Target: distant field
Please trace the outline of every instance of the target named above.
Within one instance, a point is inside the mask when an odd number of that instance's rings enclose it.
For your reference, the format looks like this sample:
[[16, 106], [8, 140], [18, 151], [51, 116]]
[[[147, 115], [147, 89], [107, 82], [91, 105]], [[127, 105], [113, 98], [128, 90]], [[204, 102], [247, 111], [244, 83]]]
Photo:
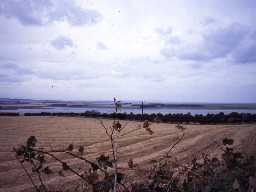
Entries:
[[[75, 146], [82, 145], [86, 146], [86, 155], [90, 160], [94, 160], [98, 155], [110, 153], [110, 144], [106, 137], [104, 129], [100, 125], [97, 119], [87, 118], [63, 117], [0, 117], [0, 192], [21, 191], [31, 191], [32, 189], [28, 179], [19, 165], [11, 151], [13, 147], [24, 143], [29, 136], [33, 135], [37, 137], [39, 141], [39, 145], [47, 149], [61, 149], [66, 148], [68, 144], [73, 143]], [[211, 152], [216, 155], [220, 154], [220, 150], [216, 143], [220, 143], [224, 137], [229, 137], [233, 138], [238, 149], [251, 154], [256, 154], [256, 124], [245, 124], [241, 125], [185, 125], [185, 138], [175, 149], [173, 154], [179, 159], [184, 161], [191, 158], [194, 155], [199, 155], [202, 151]], [[150, 135], [142, 129], [129, 135], [123, 136], [119, 141], [119, 155], [121, 162], [119, 165], [122, 171], [133, 174], [135, 170], [128, 170], [127, 165], [128, 158], [133, 158], [139, 169], [146, 167], [151, 160], [161, 157], [181, 132], [176, 129], [174, 124], [167, 124], [161, 123], [150, 125], [155, 134]], [[57, 174], [43, 177], [52, 188], [60, 188], [64, 183], [78, 182], [78, 177], [67, 173], [65, 177], [58, 176]], [[77, 170], [84, 165], [82, 162], [69, 156], [56, 154], [58, 156], [77, 167]], [[138, 127], [139, 122], [131, 122], [128, 122], [125, 132]], [[57, 169], [59, 164], [51, 160], [50, 166]], [[111, 125], [112, 120], [104, 120], [106, 125]]]

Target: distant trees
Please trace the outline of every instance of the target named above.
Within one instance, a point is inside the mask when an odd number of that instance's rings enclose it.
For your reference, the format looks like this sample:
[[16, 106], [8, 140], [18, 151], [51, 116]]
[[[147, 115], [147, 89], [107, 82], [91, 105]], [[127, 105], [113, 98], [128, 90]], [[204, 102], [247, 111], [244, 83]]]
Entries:
[[[147, 120], [151, 122], [177, 123], [208, 124], [212, 124], [235, 123], [256, 123], [256, 114], [248, 113], [241, 113], [233, 112], [229, 114], [225, 114], [222, 112], [215, 114], [210, 114], [204, 115], [200, 114], [192, 115], [191, 113], [183, 114], [182, 113], [176, 114], [175, 113], [171, 114], [165, 114], [157, 113], [149, 114], [143, 113], [145, 114], [123, 113], [109, 113], [111, 114], [96, 112], [98, 111], [87, 111], [83, 113], [56, 113], [58, 112], [52, 113], [48, 112], [34, 113], [24, 113], [24, 116], [68, 116], [75, 117], [79, 116], [84, 117], [90, 117], [95, 118], [95, 117], [115, 119], [126, 120], [132, 120], [141, 121]], [[0, 116], [18, 116], [18, 113], [0, 113]]]
[[19, 116], [19, 113], [5, 112], [0, 112], [0, 116]]

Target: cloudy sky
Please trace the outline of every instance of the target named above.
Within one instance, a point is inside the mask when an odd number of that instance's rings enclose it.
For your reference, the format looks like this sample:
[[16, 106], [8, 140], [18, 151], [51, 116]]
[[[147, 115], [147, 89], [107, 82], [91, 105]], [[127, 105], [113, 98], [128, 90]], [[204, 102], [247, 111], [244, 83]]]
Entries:
[[110, 100], [115, 96], [121, 99], [157, 101], [184, 102], [256, 102], [256, 1], [251, 0], [111, 0], [0, 0], [0, 97], [45, 99], [90, 100]]

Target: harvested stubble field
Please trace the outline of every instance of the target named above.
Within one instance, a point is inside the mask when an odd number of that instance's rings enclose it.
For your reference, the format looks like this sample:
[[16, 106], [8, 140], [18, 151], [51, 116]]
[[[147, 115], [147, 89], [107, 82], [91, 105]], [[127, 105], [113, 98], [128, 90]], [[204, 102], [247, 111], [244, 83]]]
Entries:
[[[26, 175], [15, 158], [15, 154], [11, 152], [13, 147], [24, 144], [29, 136], [33, 135], [37, 137], [39, 141], [38, 145], [46, 150], [57, 150], [65, 149], [71, 142], [75, 146], [84, 145], [86, 150], [85, 156], [92, 161], [101, 154], [107, 154], [111, 153], [111, 146], [104, 130], [97, 119], [87, 118], [61, 117], [0, 117], [0, 192], [32, 191], [33, 189]], [[118, 156], [120, 160], [118, 167], [124, 172], [129, 175], [143, 175], [143, 169], [149, 165], [150, 161], [159, 158], [168, 151], [169, 147], [174, 143], [181, 134], [174, 124], [154, 123], [150, 126], [154, 133], [153, 135], [148, 134], [144, 129], [138, 129], [138, 131], [126, 135], [126, 133], [138, 127], [142, 123], [130, 121], [128, 122], [121, 121], [122, 124], [128, 124], [123, 132], [124, 136], [118, 139]], [[229, 137], [234, 139], [236, 148], [251, 154], [256, 154], [256, 124], [245, 124], [241, 125], [186, 125], [185, 136], [181, 143], [178, 144], [173, 151], [172, 155], [181, 161], [185, 161], [203, 152], [207, 152], [215, 155], [219, 155], [221, 151], [219, 145], [224, 137]], [[68, 186], [79, 182], [79, 178], [67, 172], [64, 177], [55, 174], [43, 177], [47, 185], [56, 190], [62, 188], [63, 185]], [[61, 158], [80, 171], [85, 164], [81, 161], [70, 156], [56, 153], [57, 157]], [[137, 166], [133, 171], [128, 169], [127, 162], [131, 157]], [[48, 165], [55, 170], [59, 170], [59, 164], [51, 159]], [[112, 124], [112, 120], [103, 120], [105, 124], [109, 126]]]

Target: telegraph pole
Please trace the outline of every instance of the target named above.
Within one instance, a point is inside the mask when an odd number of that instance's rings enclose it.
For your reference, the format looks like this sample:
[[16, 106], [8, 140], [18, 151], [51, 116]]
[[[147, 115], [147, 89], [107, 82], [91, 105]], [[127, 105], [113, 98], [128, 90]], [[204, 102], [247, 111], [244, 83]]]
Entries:
[[142, 100], [141, 107], [141, 113], [143, 117], [144, 111], [144, 104]]

